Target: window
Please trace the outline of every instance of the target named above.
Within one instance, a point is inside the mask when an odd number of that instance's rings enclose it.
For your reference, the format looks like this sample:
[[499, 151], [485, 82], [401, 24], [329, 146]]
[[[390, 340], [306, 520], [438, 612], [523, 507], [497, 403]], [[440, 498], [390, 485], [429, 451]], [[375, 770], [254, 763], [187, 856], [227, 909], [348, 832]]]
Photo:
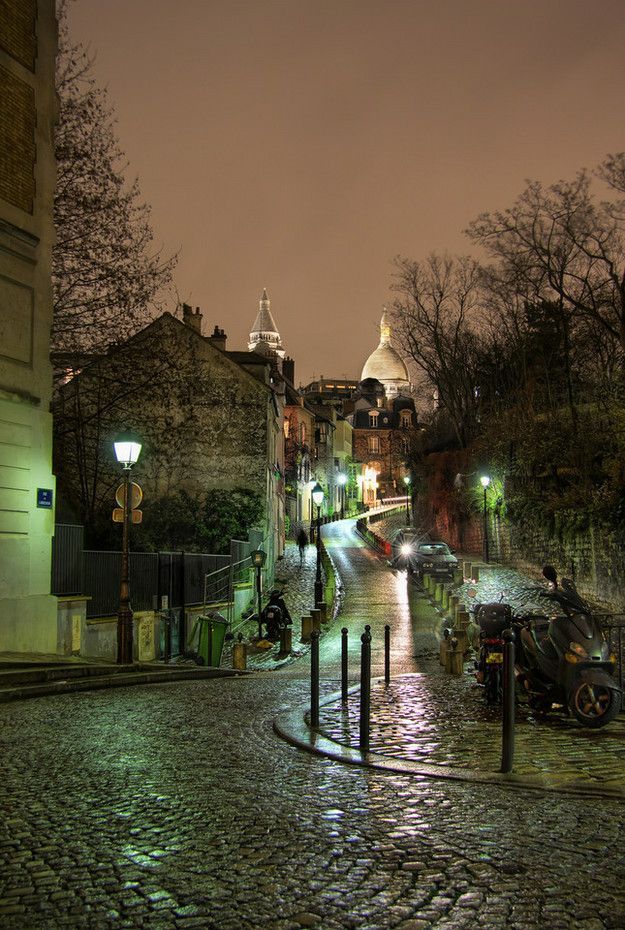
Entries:
[[303, 422], [301, 425], [300, 423], [300, 441], [302, 445], [305, 444], [306, 440], [306, 426]]
[[409, 452], [409, 442], [408, 438], [404, 437], [402, 437], [401, 444], [401, 450], [404, 455], [407, 455]]
[[368, 439], [368, 448], [370, 453], [379, 453], [380, 449], [380, 441], [378, 436], [369, 436]]
[[407, 410], [402, 410], [400, 416], [400, 420], [401, 428], [406, 429], [411, 427], [412, 423], [412, 413]]
[[379, 412], [376, 410], [371, 410], [369, 413], [369, 426], [374, 428], [378, 426], [378, 422]]

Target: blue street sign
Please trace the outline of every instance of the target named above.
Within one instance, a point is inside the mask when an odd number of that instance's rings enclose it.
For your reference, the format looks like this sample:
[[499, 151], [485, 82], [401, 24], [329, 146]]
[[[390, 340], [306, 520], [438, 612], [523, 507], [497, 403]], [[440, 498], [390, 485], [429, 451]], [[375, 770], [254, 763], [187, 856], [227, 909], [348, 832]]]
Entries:
[[37, 507], [40, 508], [51, 509], [53, 506], [53, 489], [37, 488]]

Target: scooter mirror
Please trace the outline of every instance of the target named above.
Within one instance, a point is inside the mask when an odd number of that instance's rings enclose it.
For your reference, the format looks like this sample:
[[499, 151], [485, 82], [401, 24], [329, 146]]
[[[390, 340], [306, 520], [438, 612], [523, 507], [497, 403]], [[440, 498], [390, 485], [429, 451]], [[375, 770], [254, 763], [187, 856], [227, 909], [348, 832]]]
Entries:
[[545, 578], [552, 583], [555, 584], [557, 583], [557, 573], [555, 567], [551, 565], [545, 565], [542, 570], [542, 573]]

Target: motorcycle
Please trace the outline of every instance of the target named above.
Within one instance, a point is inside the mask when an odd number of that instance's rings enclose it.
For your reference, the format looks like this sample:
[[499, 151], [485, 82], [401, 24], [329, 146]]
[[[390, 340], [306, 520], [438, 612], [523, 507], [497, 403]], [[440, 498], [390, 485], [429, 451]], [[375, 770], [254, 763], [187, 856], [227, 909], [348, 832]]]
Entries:
[[475, 604], [472, 609], [475, 624], [479, 627], [478, 654], [475, 664], [476, 670], [476, 680], [484, 687], [484, 694], [487, 705], [501, 704], [503, 693], [503, 649], [504, 645], [503, 634], [504, 630], [512, 625], [512, 613], [511, 606], [500, 601], [495, 603]]
[[563, 578], [559, 584], [557, 574], [553, 566], [544, 566], [543, 575], [550, 583], [550, 590], [541, 592], [542, 596], [560, 609], [560, 616], [551, 617], [534, 614], [514, 619], [517, 647], [515, 670], [517, 683], [527, 695], [529, 706], [536, 710], [549, 711], [555, 704], [572, 714], [585, 727], [598, 728], [607, 724], [618, 714], [621, 704], [621, 691], [613, 675], [616, 665], [616, 657], [610, 654], [604, 635], [588, 604], [578, 593], [573, 582]]
[[266, 628], [266, 638], [271, 641], [277, 641], [280, 637], [281, 630], [287, 626], [292, 624], [292, 619], [282, 596], [284, 592], [278, 589], [275, 589], [270, 592], [268, 603], [261, 613], [261, 626], [264, 624]]

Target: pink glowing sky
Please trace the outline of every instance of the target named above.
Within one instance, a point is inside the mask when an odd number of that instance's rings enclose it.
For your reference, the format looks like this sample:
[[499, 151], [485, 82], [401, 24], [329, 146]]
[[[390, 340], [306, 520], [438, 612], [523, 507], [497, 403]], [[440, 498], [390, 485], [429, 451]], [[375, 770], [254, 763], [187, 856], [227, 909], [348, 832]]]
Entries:
[[218, 324], [228, 332], [228, 348], [244, 348], [265, 286], [285, 349], [296, 361], [296, 382], [306, 382], [314, 375], [358, 377], [366, 357], [376, 345], [382, 305], [388, 301], [394, 255], [423, 258], [433, 251], [469, 251], [463, 230], [480, 211], [509, 206], [528, 177], [550, 182], [597, 164], [607, 153], [625, 149], [623, 111], [625, 25], [621, 0], [275, 0], [77, 0], [71, 11], [72, 36], [97, 52], [95, 75], [107, 87], [118, 115], [118, 137], [150, 206], [156, 239], [168, 251], [181, 250], [175, 279], [180, 298], [203, 309], [205, 333]]

